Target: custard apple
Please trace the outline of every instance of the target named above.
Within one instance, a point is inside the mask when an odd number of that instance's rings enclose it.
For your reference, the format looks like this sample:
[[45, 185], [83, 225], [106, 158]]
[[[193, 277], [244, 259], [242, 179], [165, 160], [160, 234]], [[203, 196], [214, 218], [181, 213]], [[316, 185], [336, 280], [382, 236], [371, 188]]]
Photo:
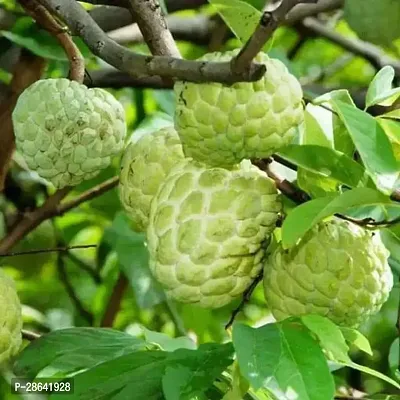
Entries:
[[122, 158], [120, 176], [119, 192], [121, 201], [128, 214], [134, 222], [134, 228], [140, 232], [145, 231], [147, 228], [150, 209], [150, 204], [160, 185], [165, 179], [172, 167], [178, 162], [184, 159], [183, 151], [178, 135], [173, 127], [167, 127], [141, 137], [136, 141], [129, 144], [126, 149]]
[[22, 327], [22, 315], [21, 306], [13, 280], [10, 278], [0, 269], [0, 365], [15, 355], [16, 355], [20, 348], [22, 341], [21, 331]]
[[396, 39], [400, 38], [400, 0], [346, 0], [344, 8], [344, 16], [351, 29], [358, 35], [360, 39], [379, 45], [390, 46]]
[[[218, 83], [209, 83], [199, 84], [179, 81], [174, 86], [177, 101], [175, 117], [175, 125], [182, 142], [185, 155], [213, 166], [229, 167], [245, 159], [266, 158], [282, 146], [290, 144], [304, 118], [301, 86], [295, 77], [289, 73], [285, 65], [279, 60], [269, 58], [266, 54], [260, 53], [255, 60], [266, 65], [267, 71], [263, 78], [256, 82], [242, 82], [228, 86]], [[224, 53], [211, 53], [200, 58], [205, 61], [227, 61], [237, 54], [239, 49]]]
[[151, 270], [156, 279], [164, 286], [168, 295], [181, 302], [198, 304], [203, 307], [215, 308], [224, 306], [234, 298], [242, 294], [262, 268], [265, 249], [269, 241], [269, 235], [273, 230], [281, 208], [281, 203], [274, 182], [261, 171], [246, 160], [231, 170], [220, 168], [207, 168], [204, 164], [187, 159], [174, 166], [152, 201], [147, 234]]
[[369, 231], [346, 221], [333, 220], [317, 225], [304, 236], [299, 245], [289, 250], [278, 247], [267, 260], [264, 271], [264, 291], [267, 302], [272, 313], [278, 321], [291, 316], [298, 316], [306, 314], [319, 314], [327, 317], [337, 324], [350, 327], [357, 326], [371, 315], [376, 313], [387, 299], [393, 284], [393, 277], [388, 262], [389, 252], [384, 246], [378, 233]]
[[90, 179], [97, 175], [100, 170], [110, 165], [112, 157], [122, 151], [126, 131], [124, 110], [121, 104], [108, 92], [100, 88], [89, 89], [85, 86], [76, 82], [63, 78], [38, 80], [21, 94], [12, 115], [17, 148], [23, 156], [29, 168], [36, 171], [41, 177], [49, 181], [57, 188], [78, 184], [84, 180]]

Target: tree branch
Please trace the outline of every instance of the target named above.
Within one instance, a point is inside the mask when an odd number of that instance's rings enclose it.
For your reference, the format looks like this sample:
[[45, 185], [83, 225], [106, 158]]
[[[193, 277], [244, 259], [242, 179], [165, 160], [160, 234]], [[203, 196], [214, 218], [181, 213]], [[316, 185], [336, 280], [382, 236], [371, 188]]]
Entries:
[[85, 10], [73, 0], [38, 0], [47, 8], [64, 20], [71, 30], [77, 35], [81, 37], [93, 53], [120, 70], [142, 78], [148, 76], [156, 75], [190, 81], [201, 82], [207, 81], [222, 82], [227, 84], [242, 81], [252, 81], [260, 79], [265, 74], [265, 65], [252, 64], [251, 68], [242, 73], [238, 74], [231, 70], [231, 62], [214, 62], [192, 61], [163, 56], [149, 56], [141, 55], [119, 45], [105, 34]]
[[377, 70], [389, 65], [393, 67], [397, 76], [400, 76], [400, 62], [389, 56], [382, 50], [378, 47], [367, 42], [364, 42], [358, 39], [352, 39], [344, 36], [327, 27], [316, 19], [314, 18], [306, 18], [302, 23], [304, 27], [310, 30], [314, 33], [349, 51], [354, 54], [362, 57], [371, 63]]
[[233, 70], [237, 73], [241, 73], [249, 68], [253, 60], [262, 49], [265, 44], [271, 37], [273, 33], [284, 20], [289, 11], [290, 11], [296, 6], [301, 3], [315, 3], [319, 0], [283, 0], [277, 8], [271, 12], [265, 11], [262, 16], [259, 23], [254, 32], [247, 42], [240, 51], [236, 57], [232, 60]]
[[169, 30], [160, 6], [157, 0], [149, 0], [144, 2], [141, 0], [129, 0], [131, 5], [132, 13], [149, 48], [152, 53], [161, 56], [168, 56], [180, 58], [181, 56], [176, 44]]
[[63, 48], [68, 58], [70, 65], [70, 79], [82, 83], [85, 75], [85, 64], [84, 59], [78, 47], [76, 46], [71, 37], [66, 31], [65, 27], [62, 27], [48, 11], [47, 9], [37, 2], [37, 0], [18, 0], [21, 4], [30, 15], [45, 29], [58, 40], [60, 44]]
[[21, 332], [22, 334], [22, 338], [29, 341], [33, 341], [40, 338], [41, 336], [41, 335], [36, 333], [32, 331], [24, 330], [24, 328]]
[[67, 293], [75, 307], [81, 316], [91, 325], [93, 324], [94, 318], [93, 314], [86, 309], [78, 297], [72, 284], [69, 279], [66, 268], [63, 258], [63, 254], [59, 253], [57, 260], [57, 267], [60, 279], [64, 286]]
[[298, 22], [307, 17], [314, 16], [321, 13], [333, 11], [340, 8], [344, 6], [344, 0], [320, 0], [315, 4], [300, 4], [288, 13], [286, 18], [284, 22], [285, 25], [292, 25]]
[[25, 213], [22, 219], [18, 222], [7, 236], [0, 241], [0, 253], [6, 253], [27, 234], [37, 227], [42, 222], [47, 219], [57, 216], [59, 216], [83, 203], [101, 195], [114, 187], [118, 184], [118, 177], [114, 177], [106, 181], [101, 184], [90, 189], [74, 199], [60, 205], [61, 200], [67, 195], [72, 188], [68, 187], [59, 190], [47, 199], [42, 206], [29, 213]]
[[116, 317], [120, 309], [121, 303], [126, 290], [128, 286], [128, 281], [124, 274], [121, 272], [115, 285], [102, 319], [101, 323], [101, 327], [112, 327], [114, 323]]
[[33, 254], [47, 253], [54, 252], [68, 252], [69, 250], [84, 249], [91, 248], [95, 248], [98, 246], [93, 244], [91, 245], [84, 245], [68, 246], [49, 248], [41, 249], [37, 249], [24, 251], [1, 254], [0, 253], [0, 258], [12, 257], [17, 256]]

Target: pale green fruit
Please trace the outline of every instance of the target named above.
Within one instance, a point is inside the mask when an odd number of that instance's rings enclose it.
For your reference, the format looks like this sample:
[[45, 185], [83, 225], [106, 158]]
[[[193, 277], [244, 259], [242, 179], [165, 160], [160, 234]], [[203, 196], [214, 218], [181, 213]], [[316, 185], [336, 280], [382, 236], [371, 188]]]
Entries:
[[400, 38], [400, 0], [346, 0], [344, 8], [344, 15], [346, 20], [353, 31], [363, 40], [371, 42], [379, 45], [390, 46], [396, 39]]
[[159, 187], [175, 164], [184, 159], [182, 148], [178, 135], [173, 127], [167, 127], [156, 132], [147, 134], [141, 137], [136, 141], [129, 144], [126, 149], [122, 158], [120, 176], [119, 192], [121, 201], [125, 209], [132, 220], [137, 231], [145, 231], [147, 228], [151, 202]]
[[12, 114], [17, 149], [21, 152], [29, 168], [36, 171], [41, 177], [49, 181], [57, 188], [73, 185], [94, 177], [103, 169], [110, 165], [112, 157], [121, 152], [123, 148], [126, 131], [124, 110], [122, 106], [109, 92], [99, 88], [90, 89], [74, 81], [63, 79], [47, 79], [37, 81], [22, 93]]
[[242, 294], [262, 268], [263, 259], [269, 240], [269, 235], [273, 230], [281, 208], [281, 203], [274, 182], [247, 160], [231, 170], [220, 168], [208, 168], [203, 164], [187, 159], [174, 167], [152, 201], [147, 235], [150, 258], [150, 268], [155, 277], [164, 287], [168, 295], [181, 302], [197, 304], [204, 307], [215, 308], [224, 306], [234, 298]]
[[378, 311], [387, 299], [393, 284], [393, 277], [388, 262], [389, 252], [384, 246], [378, 233], [369, 231], [347, 221], [334, 220], [319, 224], [306, 234], [297, 246], [289, 250], [284, 250], [279, 247], [267, 260], [264, 271], [264, 289], [267, 302], [272, 313], [278, 321], [291, 316], [298, 316], [306, 314], [319, 314], [327, 317], [337, 324], [351, 327], [356, 326]]
[[[281, 147], [291, 142], [304, 118], [301, 86], [295, 77], [289, 73], [285, 65], [279, 60], [270, 58], [261, 52], [255, 60], [266, 65], [267, 71], [261, 80], [254, 82], [241, 82], [229, 86], [218, 83], [209, 83], [199, 84], [187, 82], [176, 82], [175, 89], [177, 101], [175, 119], [175, 125], [182, 142], [185, 155], [210, 165], [226, 167], [237, 163], [244, 159], [265, 158], [269, 156]], [[201, 60], [210, 61], [227, 61], [237, 54], [238, 50], [224, 53], [211, 53], [204, 56]]]
[[20, 348], [22, 341], [21, 333], [22, 325], [22, 316], [20, 300], [19, 300], [13, 280], [10, 278], [0, 269], [0, 364], [3, 363], [15, 355], [16, 355]]

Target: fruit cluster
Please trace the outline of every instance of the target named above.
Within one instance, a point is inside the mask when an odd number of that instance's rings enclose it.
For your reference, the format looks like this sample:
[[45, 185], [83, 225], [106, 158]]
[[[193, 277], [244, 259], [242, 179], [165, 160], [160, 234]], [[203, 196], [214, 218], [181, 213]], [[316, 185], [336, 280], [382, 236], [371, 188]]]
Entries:
[[[301, 85], [282, 63], [263, 54], [258, 54], [257, 61], [266, 65], [265, 77], [256, 82], [235, 84], [228, 86], [217, 83], [201, 83], [179, 82], [175, 83], [176, 109], [174, 125], [139, 137], [133, 136], [122, 157], [119, 190], [121, 201], [136, 231], [146, 233], [152, 273], [171, 297], [179, 301], [211, 308], [222, 307], [241, 295], [264, 268], [265, 297], [276, 320], [308, 313], [322, 314], [340, 325], [355, 326], [380, 309], [387, 298], [394, 281], [388, 264], [389, 254], [377, 233], [372, 233], [352, 224], [334, 219], [318, 224], [292, 250], [285, 250], [279, 246], [270, 254], [269, 248], [282, 207], [280, 196], [273, 180], [251, 163], [252, 159], [268, 158], [281, 147], [291, 143], [303, 124], [304, 116]], [[17, 146], [24, 156], [29, 166], [58, 187], [75, 184], [94, 175], [111, 162], [111, 157], [121, 151], [125, 130], [122, 106], [108, 93], [99, 89], [88, 89], [74, 82], [60, 79], [40, 81], [29, 88], [20, 98], [13, 115]], [[229, 60], [236, 52], [207, 54], [205, 61]]]

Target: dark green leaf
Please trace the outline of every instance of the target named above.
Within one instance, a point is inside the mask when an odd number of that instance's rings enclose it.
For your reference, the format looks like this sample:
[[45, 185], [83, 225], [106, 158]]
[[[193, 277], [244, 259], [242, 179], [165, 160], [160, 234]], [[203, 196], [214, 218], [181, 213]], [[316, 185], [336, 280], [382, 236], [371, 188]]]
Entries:
[[391, 202], [390, 198], [375, 190], [367, 188], [357, 188], [336, 196], [329, 196], [309, 201], [297, 207], [291, 211], [285, 219], [282, 228], [282, 244], [284, 248], [289, 248], [295, 245], [302, 236], [315, 225], [327, 217], [339, 213], [343, 213], [354, 207], [365, 205], [376, 205], [383, 204], [397, 206], [397, 203]]
[[257, 329], [240, 324], [235, 324], [233, 330], [233, 341], [242, 373], [249, 381], [254, 389], [264, 387], [271, 391], [278, 399], [287, 400], [293, 398], [308, 400], [332, 400], [334, 393], [334, 383], [321, 349], [303, 326], [286, 322], [276, 324], [269, 324]]
[[328, 147], [309, 145], [289, 145], [279, 150], [279, 155], [297, 165], [309, 171], [314, 172], [326, 177], [333, 179], [350, 187], [356, 187], [363, 183], [366, 177], [364, 168], [359, 164], [346, 155]]
[[145, 342], [128, 334], [111, 329], [89, 328], [69, 328], [71, 329], [60, 330], [47, 334], [36, 340], [23, 350], [16, 362], [14, 368], [15, 373], [19, 376], [34, 378], [41, 370], [56, 363], [58, 371], [68, 372], [91, 367], [104, 361], [145, 347]]
[[399, 169], [389, 140], [379, 123], [369, 114], [339, 100], [331, 100], [336, 111], [348, 130], [369, 174], [379, 189], [388, 194], [392, 192], [395, 183], [397, 179]]

